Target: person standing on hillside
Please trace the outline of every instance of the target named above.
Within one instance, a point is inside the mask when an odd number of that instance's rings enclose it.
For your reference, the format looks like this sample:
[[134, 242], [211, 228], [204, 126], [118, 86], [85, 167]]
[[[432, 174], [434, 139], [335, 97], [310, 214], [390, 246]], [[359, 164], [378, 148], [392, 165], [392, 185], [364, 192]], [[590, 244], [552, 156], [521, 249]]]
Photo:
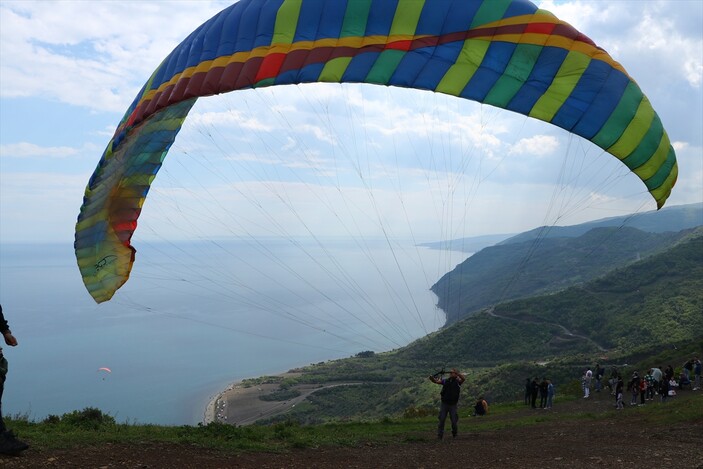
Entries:
[[637, 406], [637, 398], [639, 394], [640, 385], [640, 381], [639, 372], [635, 371], [628, 385], [628, 389], [631, 393], [631, 399], [630, 406]]
[[589, 369], [587, 369], [582, 377], [582, 386], [584, 394], [583, 398], [588, 398], [590, 395], [590, 391], [592, 376], [592, 371]]
[[648, 373], [645, 375], [644, 379], [646, 383], [647, 388], [646, 393], [646, 400], [654, 400], [655, 391], [657, 386], [656, 381], [653, 375], [653, 370], [649, 369]]
[[532, 387], [530, 378], [527, 378], [525, 384], [524, 405], [529, 405], [530, 404], [531, 390]]
[[609, 382], [608, 380], [610, 390], [612, 395], [616, 395], [616, 387], [619, 376], [619, 372], [616, 366], [613, 365], [611, 368], [611, 372]]
[[645, 378], [641, 378], [639, 383], [640, 395], [640, 405], [645, 405], [646, 396], [647, 392], [647, 382]]
[[[4, 384], [8, 369], [8, 363], [4, 356], [0, 346], [0, 453], [4, 454], [15, 455], [29, 448], [27, 444], [15, 438], [14, 434], [6, 429], [4, 421], [2, 417], [2, 396], [4, 389]], [[9, 346], [15, 346], [18, 344], [17, 340], [13, 335], [9, 328], [8, 324], [4, 317], [2, 310], [2, 306], [0, 304], [0, 333], [2, 333], [5, 343]]]
[[667, 381], [671, 381], [674, 377], [674, 370], [672, 365], [669, 365], [665, 368], [664, 372], [665, 378]]
[[692, 372], [693, 370], [693, 361], [694, 360], [690, 359], [683, 364], [683, 374], [684, 374], [687, 381], [690, 381]]
[[593, 373], [594, 373], [595, 385], [595, 392], [600, 392], [601, 390], [601, 381], [605, 372], [605, 370], [601, 367], [599, 363], [597, 363], [594, 368]]
[[531, 408], [536, 408], [536, 401], [539, 390], [539, 384], [536, 377], [531, 382]]
[[655, 382], [654, 381], [655, 390], [655, 394], [657, 394], [659, 389], [659, 386], [664, 376], [661, 368], [654, 367], [651, 371], [651, 375], [653, 378]]
[[551, 409], [554, 396], [555, 396], [555, 388], [551, 380], [547, 380], [547, 400], [545, 408], [547, 409]]
[[702, 365], [701, 360], [697, 357], [693, 357], [693, 364], [694, 380], [695, 378], [693, 390], [697, 390], [701, 389], [701, 379]]
[[669, 394], [670, 387], [669, 382], [667, 379], [662, 379], [659, 386], [659, 391], [661, 403], [666, 403], [668, 398]]
[[548, 389], [548, 383], [546, 377], [543, 377], [543, 379], [539, 385], [540, 403], [540, 408], [545, 408], [547, 403]]
[[615, 387], [616, 401], [616, 409], [621, 410], [624, 408], [623, 399], [624, 382], [621, 376], [618, 376]]
[[438, 439], [442, 439], [444, 433], [446, 418], [448, 414], [450, 418], [453, 438], [457, 436], [458, 428], [458, 403], [460, 395], [461, 387], [465, 380], [465, 376], [453, 367], [448, 378], [441, 378], [435, 375], [429, 377], [430, 381], [442, 385], [440, 411], [438, 417], [439, 421], [438, 430]]

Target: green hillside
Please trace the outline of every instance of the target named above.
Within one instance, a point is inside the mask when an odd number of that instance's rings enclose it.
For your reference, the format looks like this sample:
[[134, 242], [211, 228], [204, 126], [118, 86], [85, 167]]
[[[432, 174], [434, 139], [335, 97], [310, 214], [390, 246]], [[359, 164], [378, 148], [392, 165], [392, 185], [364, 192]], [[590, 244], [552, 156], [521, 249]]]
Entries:
[[606, 367], [619, 366], [623, 371], [670, 363], [678, 367], [693, 354], [699, 354], [703, 346], [703, 228], [680, 235], [680, 242], [670, 249], [608, 274], [596, 280], [552, 294], [504, 303], [469, 317], [400, 349], [383, 354], [361, 353], [355, 357], [300, 368], [301, 376], [281, 381], [281, 387], [292, 390], [299, 383], [365, 383], [357, 386], [340, 386], [321, 390], [283, 417], [306, 423], [318, 423], [328, 420], [370, 418], [416, 412], [434, 412], [437, 391], [426, 377], [446, 366], [459, 368], [469, 373], [465, 391], [469, 396], [486, 395], [493, 401], [510, 401], [519, 397], [526, 377], [549, 376], [561, 390], [578, 387], [577, 381], [584, 368], [599, 362]]
[[594, 228], [578, 237], [546, 238], [489, 247], [473, 255], [444, 276], [431, 288], [438, 297], [438, 306], [446, 312], [448, 325], [483, 308], [509, 300], [557, 291], [592, 280], [618, 267], [631, 263], [669, 247], [686, 235], [686, 231], [676, 232], [652, 233], [625, 227]]
[[673, 343], [691, 338], [691, 333], [703, 334], [703, 230], [699, 229], [680, 244], [662, 254], [618, 270], [585, 285], [568, 289], [560, 294], [502, 304], [495, 309], [496, 314], [516, 318], [559, 323], [572, 331], [595, 339], [609, 349], [635, 350], [648, 348], [654, 345]]

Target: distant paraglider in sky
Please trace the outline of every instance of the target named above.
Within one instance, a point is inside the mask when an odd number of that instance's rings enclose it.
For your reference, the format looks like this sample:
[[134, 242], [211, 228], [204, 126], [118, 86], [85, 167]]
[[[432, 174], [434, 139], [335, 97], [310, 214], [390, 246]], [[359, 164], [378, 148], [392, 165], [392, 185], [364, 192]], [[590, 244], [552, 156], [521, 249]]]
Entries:
[[200, 97], [251, 88], [320, 82], [372, 84], [432, 91], [483, 103], [547, 122], [586, 139], [616, 157], [642, 181], [661, 209], [677, 180], [676, 155], [660, 119], [635, 81], [619, 63], [580, 31], [527, 1], [430, 1], [366, 2], [349, 0], [305, 1], [242, 0], [213, 17], [190, 34], [156, 69], [125, 113], [88, 184], [76, 226], [75, 252], [85, 286], [97, 303], [108, 301], [129, 278], [136, 252], [131, 243], [148, 190], [194, 103]]

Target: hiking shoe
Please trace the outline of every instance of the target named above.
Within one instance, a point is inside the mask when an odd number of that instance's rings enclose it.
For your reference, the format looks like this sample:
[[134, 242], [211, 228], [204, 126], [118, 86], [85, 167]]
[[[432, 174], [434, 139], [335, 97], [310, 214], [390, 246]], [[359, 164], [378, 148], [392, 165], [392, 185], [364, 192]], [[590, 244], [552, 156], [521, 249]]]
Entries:
[[16, 455], [29, 448], [29, 445], [17, 439], [11, 431], [6, 431], [0, 435], [0, 454]]

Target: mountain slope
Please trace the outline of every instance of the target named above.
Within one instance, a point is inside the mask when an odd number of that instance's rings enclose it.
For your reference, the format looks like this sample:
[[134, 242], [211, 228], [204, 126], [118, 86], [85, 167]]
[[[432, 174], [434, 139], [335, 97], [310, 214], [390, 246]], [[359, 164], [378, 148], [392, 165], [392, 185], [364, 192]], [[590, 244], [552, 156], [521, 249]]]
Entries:
[[[572, 287], [558, 293], [538, 296], [499, 304], [492, 311], [472, 316], [425, 339], [420, 340], [404, 349], [402, 353], [415, 360], [441, 352], [451, 360], [460, 360], [478, 364], [493, 365], [507, 361], [524, 360], [539, 360], [568, 353], [582, 353], [601, 354], [599, 347], [630, 353], [641, 349], [654, 348], [703, 337], [703, 228], [689, 233], [681, 242], [666, 251], [608, 274], [581, 286]], [[577, 336], [590, 338], [585, 340]]]
[[511, 302], [497, 307], [495, 313], [515, 318], [528, 318], [548, 322], [557, 321], [575, 333], [598, 339], [605, 347], [634, 350], [690, 339], [693, 335], [703, 336], [703, 237], [701, 228], [666, 252], [612, 272], [605, 276], [582, 286], [573, 287], [559, 294]]
[[611, 227], [629, 227], [648, 232], [657, 233], [669, 231], [675, 232], [703, 225], [703, 203], [666, 207], [660, 210], [615, 217], [611, 217], [571, 226], [544, 226], [518, 234], [496, 234], [470, 237], [420, 244], [420, 246], [436, 249], [452, 250], [473, 253], [490, 246], [524, 242], [540, 238], [569, 237], [579, 237], [594, 228]]
[[660, 210], [603, 219], [572, 226], [543, 226], [517, 235], [499, 242], [499, 244], [508, 244], [524, 242], [540, 238], [565, 237], [578, 237], [595, 228], [614, 227], [629, 227], [652, 233], [675, 232], [703, 225], [703, 203], [666, 207]]
[[627, 227], [594, 228], [578, 237], [546, 238], [493, 246], [482, 250], [470, 257], [440, 279], [431, 289], [438, 296], [438, 306], [447, 314], [447, 324], [451, 324], [485, 307], [509, 300], [556, 291], [591, 280], [613, 269], [633, 262], [667, 248], [686, 235], [684, 231], [678, 232], [650, 233]]
[[557, 383], [561, 393], [571, 386], [576, 393], [577, 381], [584, 368], [599, 362], [608, 368], [617, 365], [623, 374], [636, 369], [671, 363], [678, 368], [683, 361], [700, 352], [703, 341], [703, 228], [684, 233], [674, 247], [587, 283], [556, 293], [502, 303], [453, 324], [395, 351], [379, 354], [368, 353], [298, 369], [294, 379], [278, 381], [287, 389], [300, 384], [346, 383], [355, 385], [326, 387], [286, 414], [284, 418], [310, 423], [329, 419], [372, 418], [403, 413], [413, 409], [434, 409], [437, 389], [427, 379], [427, 375], [446, 367], [457, 367], [470, 373], [464, 392], [471, 396], [485, 395], [493, 401], [513, 401], [521, 391], [525, 377], [546, 376]]

